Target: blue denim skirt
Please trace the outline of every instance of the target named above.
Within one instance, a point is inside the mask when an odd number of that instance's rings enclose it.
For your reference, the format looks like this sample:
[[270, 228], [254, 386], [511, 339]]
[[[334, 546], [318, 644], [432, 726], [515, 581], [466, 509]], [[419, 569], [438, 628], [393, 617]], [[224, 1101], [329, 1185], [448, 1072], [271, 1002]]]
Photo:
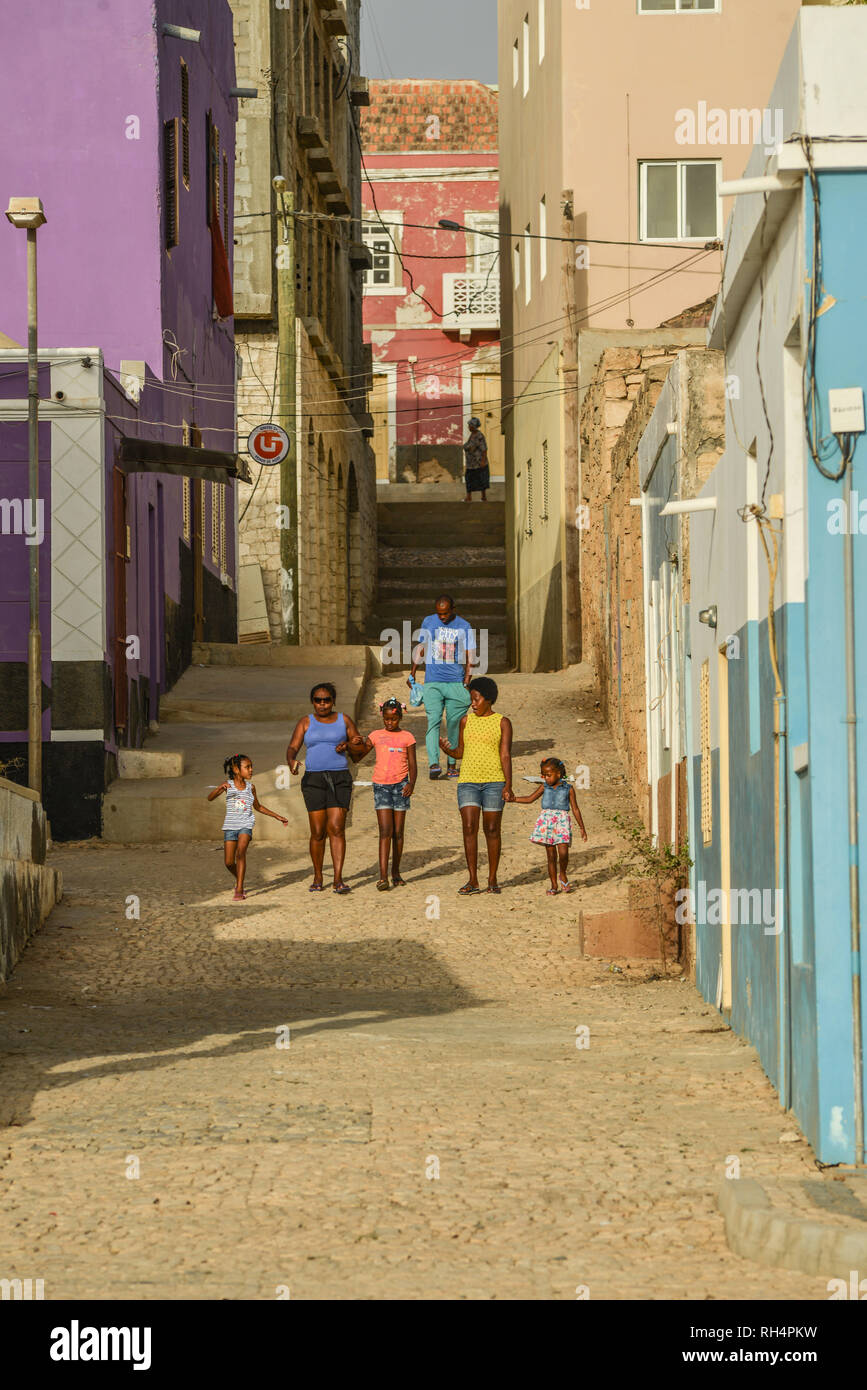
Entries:
[[374, 804], [374, 810], [409, 811], [411, 799], [403, 796], [403, 789], [407, 786], [409, 779], [405, 777], [401, 782], [393, 784], [373, 784]]

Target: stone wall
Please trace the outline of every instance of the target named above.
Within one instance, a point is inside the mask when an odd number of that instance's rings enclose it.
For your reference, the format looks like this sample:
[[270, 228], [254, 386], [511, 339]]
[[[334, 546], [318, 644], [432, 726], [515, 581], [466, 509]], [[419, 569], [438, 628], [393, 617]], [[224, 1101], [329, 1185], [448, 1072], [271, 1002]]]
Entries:
[[645, 677], [641, 510], [629, 502], [640, 494], [637, 453], [639, 441], [649, 421], [678, 348], [656, 344], [646, 348], [618, 347], [604, 351], [583, 402], [581, 417], [582, 501], [587, 508], [587, 526], [581, 534], [582, 649], [596, 671], [601, 707], [626, 766], [633, 794], [645, 824], [649, 824], [645, 698]]
[[[302, 646], [359, 640], [364, 632], [376, 595], [376, 520], [375, 463], [372, 451], [339, 390], [313, 350], [303, 325], [297, 324], [298, 429], [299, 639]], [[272, 640], [281, 640], [284, 634], [283, 595], [280, 556], [280, 468], [264, 468], [255, 489], [239, 484], [240, 541], [239, 564], [257, 562], [261, 567]], [[273, 333], [239, 333], [244, 371], [239, 386], [239, 434], [254, 421], [270, 419], [277, 339]], [[255, 485], [258, 468], [252, 465]]]
[[45, 866], [48, 832], [47, 820], [37, 794], [0, 777], [0, 981], [8, 980], [28, 940], [41, 926], [62, 895], [60, 872]]

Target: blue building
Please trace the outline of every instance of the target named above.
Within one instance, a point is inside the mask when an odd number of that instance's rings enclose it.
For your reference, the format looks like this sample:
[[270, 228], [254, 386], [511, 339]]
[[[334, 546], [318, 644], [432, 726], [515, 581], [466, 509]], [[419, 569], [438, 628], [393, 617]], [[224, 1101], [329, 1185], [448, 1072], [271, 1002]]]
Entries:
[[866, 895], [856, 808], [867, 807], [867, 451], [858, 405], [867, 387], [867, 98], [863, 78], [867, 56], [867, 10], [819, 7], [802, 10], [786, 50], [768, 109], [782, 112], [784, 139], [772, 154], [757, 144], [734, 200], [726, 237], [724, 282], [710, 330], [710, 346], [726, 352], [726, 450], [699, 493], [706, 509], [690, 514], [689, 699], [688, 765], [698, 988], [755, 1047], [784, 1107], [792, 1109], [820, 1159], [830, 1164], [863, 1161], [865, 1026], [861, 1005], [859, 897]]

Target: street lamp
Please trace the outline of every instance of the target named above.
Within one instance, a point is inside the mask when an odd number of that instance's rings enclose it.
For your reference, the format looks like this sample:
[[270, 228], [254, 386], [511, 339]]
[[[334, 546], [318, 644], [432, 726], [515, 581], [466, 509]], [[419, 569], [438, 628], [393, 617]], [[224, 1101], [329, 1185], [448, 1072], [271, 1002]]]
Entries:
[[[39, 389], [37, 343], [37, 260], [36, 233], [46, 220], [40, 198], [11, 198], [5, 215], [13, 226], [27, 230], [28, 358], [28, 432], [29, 484], [31, 515], [36, 520], [39, 491], [38, 466], [38, 421]], [[28, 786], [42, 796], [42, 710], [41, 687], [41, 640], [39, 606], [39, 545], [29, 546], [28, 735]]]

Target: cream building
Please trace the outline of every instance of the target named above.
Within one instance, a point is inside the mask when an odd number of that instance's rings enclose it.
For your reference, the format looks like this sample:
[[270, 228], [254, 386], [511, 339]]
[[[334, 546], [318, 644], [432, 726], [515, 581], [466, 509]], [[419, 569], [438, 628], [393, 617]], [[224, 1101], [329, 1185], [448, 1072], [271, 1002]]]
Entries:
[[[361, 238], [359, 107], [368, 103], [367, 85], [359, 72], [359, 0], [299, 0], [275, 6], [272, 0], [233, 0], [238, 86], [257, 89], [258, 96], [240, 99], [236, 151], [234, 277], [235, 331], [239, 362], [238, 433], [241, 450], [255, 425], [274, 420], [286, 425], [292, 441], [296, 484], [292, 496], [280, 468], [250, 464], [254, 485], [239, 488], [239, 623], [241, 640], [285, 640], [307, 644], [342, 643], [363, 637], [376, 590], [376, 509], [374, 456], [369, 442], [374, 426], [368, 411], [371, 360], [362, 336], [362, 273], [371, 260]], [[288, 527], [296, 549], [295, 564], [287, 565], [280, 538]], [[286, 204], [271, 183], [278, 174], [285, 180]], [[287, 249], [283, 227], [293, 240]]]
[[628, 346], [647, 342], [648, 333], [716, 294], [721, 270], [719, 243], [728, 206], [716, 194], [720, 181], [740, 176], [758, 134], [771, 149], [779, 137], [776, 112], [765, 108], [777, 68], [800, 5], [796, 0], [519, 0], [499, 0], [500, 179], [502, 247], [502, 364], [506, 473], [511, 655], [520, 669], [556, 669], [580, 657], [580, 528], [594, 523], [582, 508], [578, 426], [579, 399], [595, 364], [581, 343], [588, 330], [606, 330], [599, 343]]

